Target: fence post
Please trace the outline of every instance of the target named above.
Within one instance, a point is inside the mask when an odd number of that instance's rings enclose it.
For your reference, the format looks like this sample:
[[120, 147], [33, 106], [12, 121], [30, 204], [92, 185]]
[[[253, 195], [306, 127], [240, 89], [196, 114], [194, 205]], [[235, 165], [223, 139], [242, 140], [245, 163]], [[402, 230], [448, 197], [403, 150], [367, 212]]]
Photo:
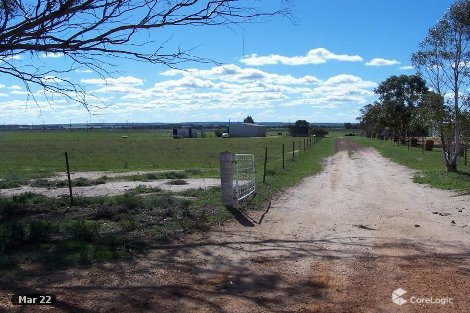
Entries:
[[282, 167], [284, 170], [285, 166], [285, 144], [283, 144], [282, 147]]
[[467, 152], [468, 148], [466, 144], [465, 143], [464, 150], [464, 164], [467, 165]]
[[263, 179], [263, 183], [265, 183], [266, 171], [267, 159], [268, 147], [265, 147], [265, 151], [264, 166]]
[[295, 158], [295, 153], [294, 155], [295, 151], [294, 153], [295, 149], [295, 141], [293, 141], [292, 144], [292, 160], [296, 159]]
[[303, 141], [304, 149], [304, 153], [306, 150], [306, 140], [304, 137]]
[[221, 189], [221, 197], [222, 203], [225, 207], [232, 208], [234, 207], [233, 172], [233, 166], [232, 168], [233, 160], [233, 153], [226, 151], [228, 152], [221, 152], [219, 156], [220, 162]]
[[424, 152], [425, 140], [423, 136], [422, 147], [422, 154], [424, 154]]
[[72, 186], [70, 175], [69, 163], [68, 156], [67, 152], [65, 152], [65, 156], [66, 166], [68, 182], [70, 198], [70, 204], [72, 207], [73, 203], [73, 199]]

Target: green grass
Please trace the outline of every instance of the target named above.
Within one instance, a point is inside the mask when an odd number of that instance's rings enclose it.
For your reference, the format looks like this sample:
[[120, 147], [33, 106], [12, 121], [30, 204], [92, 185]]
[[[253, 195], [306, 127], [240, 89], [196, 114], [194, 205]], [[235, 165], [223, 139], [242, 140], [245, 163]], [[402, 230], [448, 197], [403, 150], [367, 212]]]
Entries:
[[[221, 205], [220, 194], [220, 187], [208, 189], [189, 190], [178, 193], [170, 193], [157, 188], [150, 188], [139, 186], [127, 194], [111, 197], [98, 197], [90, 198], [76, 197], [74, 206], [69, 209], [68, 198], [51, 198], [30, 193], [8, 198], [0, 198], [0, 269], [10, 269], [24, 261], [25, 256], [47, 268], [87, 265], [99, 262], [111, 261], [130, 255], [128, 251], [140, 251], [162, 241], [167, 242], [195, 231], [205, 231], [215, 224], [219, 224], [233, 217], [232, 213]], [[302, 178], [321, 171], [321, 160], [325, 157], [333, 154], [333, 145], [336, 133], [303, 151], [303, 139], [295, 138], [296, 146], [295, 159], [292, 160], [292, 138], [234, 139], [207, 139], [205, 148], [215, 145], [215, 152], [197, 150], [206, 157], [212, 153], [218, 168], [218, 153], [219, 149], [241, 152], [255, 153], [257, 174], [257, 193], [255, 198], [246, 205], [250, 209], [265, 209], [267, 202], [276, 193], [299, 182]], [[187, 177], [204, 175], [204, 170], [199, 168], [191, 169], [188, 164], [181, 164], [182, 171], [146, 174], [134, 178], [150, 180], [164, 178], [180, 183]], [[266, 183], [262, 183], [264, 154], [264, 145], [268, 146], [268, 157]], [[187, 140], [187, 145], [182, 145], [181, 149], [195, 148], [191, 142], [199, 142], [200, 146], [205, 144], [204, 139]], [[285, 169], [282, 168], [282, 143], [285, 143]], [[174, 142], [182, 143], [186, 140], [178, 140]]]
[[[162, 136], [162, 131], [136, 130], [94, 130], [90, 131], [82, 130], [74, 131], [0, 131], [0, 160], [0, 178], [5, 178], [14, 175], [20, 178], [39, 178], [49, 176], [56, 172], [65, 172], [65, 165], [64, 152], [68, 152], [71, 171], [119, 171], [142, 170], [176, 170], [201, 171], [190, 175], [202, 175], [207, 172], [206, 177], [217, 177], [219, 164], [218, 158], [221, 151], [231, 151], [239, 153], [254, 153], [257, 157], [257, 166], [263, 162], [264, 147], [268, 147], [271, 158], [280, 157], [282, 144], [285, 144], [286, 152], [292, 147], [292, 138], [285, 136], [269, 136], [265, 138], [206, 138], [173, 140], [168, 136]], [[129, 136], [124, 140], [123, 135]], [[296, 146], [300, 143], [297, 139]]]
[[428, 184], [436, 188], [448, 190], [470, 191], [470, 161], [465, 167], [463, 157], [460, 159], [459, 168], [460, 173], [448, 173], [445, 167], [442, 154], [442, 150], [438, 148], [431, 151], [425, 151], [423, 154], [421, 147], [413, 148], [408, 149], [407, 145], [403, 145], [397, 146], [397, 144], [392, 142], [373, 139], [369, 139], [364, 137], [356, 137], [353, 139], [365, 146], [373, 147], [379, 151], [384, 156], [398, 163], [419, 171], [414, 177], [415, 183]]

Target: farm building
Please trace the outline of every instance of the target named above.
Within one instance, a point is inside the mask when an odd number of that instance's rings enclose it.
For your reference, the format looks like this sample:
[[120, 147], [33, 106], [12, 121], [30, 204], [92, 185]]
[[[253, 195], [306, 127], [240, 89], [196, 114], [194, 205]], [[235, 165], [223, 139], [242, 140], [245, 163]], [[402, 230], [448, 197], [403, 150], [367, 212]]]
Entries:
[[197, 138], [197, 132], [195, 131], [190, 127], [181, 127], [179, 128], [173, 128], [173, 138]]
[[246, 123], [242, 123], [238, 124], [230, 124], [228, 131], [230, 137], [266, 137], [266, 127], [261, 125]]

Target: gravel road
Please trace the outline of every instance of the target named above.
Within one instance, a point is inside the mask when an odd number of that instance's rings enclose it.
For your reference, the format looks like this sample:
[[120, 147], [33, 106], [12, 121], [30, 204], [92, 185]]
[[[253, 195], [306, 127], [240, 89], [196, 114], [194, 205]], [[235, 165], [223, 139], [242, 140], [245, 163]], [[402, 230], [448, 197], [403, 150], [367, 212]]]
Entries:
[[[30, 292], [48, 291], [58, 295], [57, 311], [99, 312], [365, 312], [470, 312], [470, 197], [415, 184], [411, 180], [413, 172], [384, 158], [374, 150], [362, 148], [353, 141], [340, 138], [336, 143], [337, 153], [325, 161], [325, 168], [320, 174], [304, 179], [301, 184], [286, 191], [281, 197], [274, 199], [266, 211], [237, 216], [237, 221], [217, 228], [208, 233], [191, 236], [183, 242], [159, 247], [132, 263], [105, 264], [88, 269], [74, 269], [46, 275], [39, 274], [18, 284]], [[402, 298], [408, 302], [401, 306], [392, 302], [392, 291], [401, 288], [407, 292]], [[452, 304], [413, 303], [432, 296], [434, 302], [452, 298]]]

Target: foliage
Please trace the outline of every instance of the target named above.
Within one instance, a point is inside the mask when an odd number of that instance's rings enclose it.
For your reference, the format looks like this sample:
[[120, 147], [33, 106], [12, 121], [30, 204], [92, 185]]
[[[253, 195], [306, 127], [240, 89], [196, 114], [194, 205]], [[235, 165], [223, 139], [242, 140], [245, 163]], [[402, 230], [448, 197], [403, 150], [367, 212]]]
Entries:
[[253, 124], [255, 123], [253, 119], [249, 114], [244, 120], [244, 123], [248, 123]]
[[417, 70], [424, 75], [434, 90], [440, 97], [433, 96], [431, 107], [433, 110], [431, 124], [438, 130], [443, 147], [443, 155], [447, 170], [452, 172], [456, 172], [462, 143], [462, 128], [468, 118], [470, 73], [470, 23], [470, 0], [461, 0], [454, 3], [438, 22], [429, 30], [428, 34], [420, 44], [419, 50], [412, 54], [412, 61]]
[[308, 129], [309, 125], [309, 122], [308, 122], [305, 120], [297, 120], [294, 125], [296, 127], [307, 127]]
[[314, 135], [318, 137], [323, 137], [329, 133], [328, 131], [323, 128], [317, 127], [313, 127], [310, 132]]
[[417, 107], [422, 103], [424, 98], [428, 91], [425, 81], [419, 75], [401, 75], [399, 76], [392, 76], [381, 82], [374, 92], [379, 96], [379, 100], [364, 107], [361, 111], [361, 126], [369, 137], [373, 134], [380, 134], [380, 136], [399, 138], [403, 141], [407, 138], [423, 128], [422, 121], [418, 118]]

